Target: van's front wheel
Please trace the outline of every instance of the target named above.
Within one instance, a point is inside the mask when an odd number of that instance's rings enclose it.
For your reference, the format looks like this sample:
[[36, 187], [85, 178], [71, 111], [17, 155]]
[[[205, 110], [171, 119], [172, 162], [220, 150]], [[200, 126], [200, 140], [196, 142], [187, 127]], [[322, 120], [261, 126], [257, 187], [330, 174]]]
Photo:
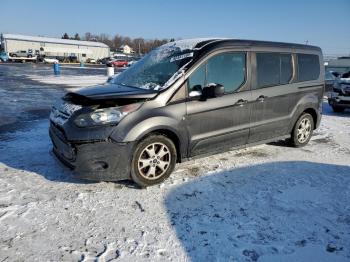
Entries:
[[157, 184], [163, 181], [169, 177], [175, 166], [177, 157], [176, 150], [174, 143], [168, 138], [162, 135], [150, 135], [140, 142], [137, 146], [134, 152], [133, 157], [131, 169], [131, 176], [134, 182], [141, 186], [141, 187], [145, 187]]
[[292, 136], [291, 135], [292, 144], [296, 147], [302, 147], [306, 145], [309, 141], [311, 138], [314, 128], [314, 123], [313, 119], [311, 115], [307, 113], [303, 113], [299, 118], [295, 125], [293, 129]]

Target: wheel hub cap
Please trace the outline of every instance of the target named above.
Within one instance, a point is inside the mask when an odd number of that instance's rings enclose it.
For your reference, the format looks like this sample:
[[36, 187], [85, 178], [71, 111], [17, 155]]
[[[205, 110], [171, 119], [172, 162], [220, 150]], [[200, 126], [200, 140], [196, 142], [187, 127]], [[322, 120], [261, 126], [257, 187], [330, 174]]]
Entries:
[[300, 122], [300, 123], [297, 130], [297, 138], [299, 143], [304, 143], [309, 137], [311, 133], [311, 124], [309, 119], [305, 118]]
[[159, 142], [157, 143], [153, 143], [144, 148], [139, 157], [138, 162], [138, 170], [141, 176], [149, 180], [154, 180], [160, 178], [166, 172], [170, 165], [171, 160], [171, 156], [170, 152], [168, 148], [165, 144]]

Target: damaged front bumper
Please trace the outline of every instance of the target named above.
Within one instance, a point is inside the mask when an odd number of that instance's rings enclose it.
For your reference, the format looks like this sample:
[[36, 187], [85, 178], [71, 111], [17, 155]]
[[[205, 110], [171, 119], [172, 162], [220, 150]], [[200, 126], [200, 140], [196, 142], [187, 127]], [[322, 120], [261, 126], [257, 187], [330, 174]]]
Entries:
[[130, 179], [130, 168], [132, 156], [133, 143], [119, 143], [111, 141], [101, 141], [78, 143], [71, 143], [65, 139], [64, 133], [52, 124], [51, 124], [49, 132], [53, 147], [53, 151], [59, 160], [74, 171], [73, 173], [75, 177], [85, 179], [99, 181], [114, 181]]

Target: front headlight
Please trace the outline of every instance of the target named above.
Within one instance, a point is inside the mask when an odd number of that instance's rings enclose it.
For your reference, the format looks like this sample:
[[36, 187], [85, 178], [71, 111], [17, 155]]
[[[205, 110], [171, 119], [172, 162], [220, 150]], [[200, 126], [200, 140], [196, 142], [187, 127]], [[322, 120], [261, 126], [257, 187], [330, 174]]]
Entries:
[[86, 114], [79, 115], [74, 121], [77, 126], [82, 127], [95, 126], [109, 124], [116, 124], [120, 122], [126, 115], [137, 110], [142, 104], [143, 103], [135, 103], [137, 104], [132, 104], [124, 106], [108, 108], [98, 109], [90, 113]]

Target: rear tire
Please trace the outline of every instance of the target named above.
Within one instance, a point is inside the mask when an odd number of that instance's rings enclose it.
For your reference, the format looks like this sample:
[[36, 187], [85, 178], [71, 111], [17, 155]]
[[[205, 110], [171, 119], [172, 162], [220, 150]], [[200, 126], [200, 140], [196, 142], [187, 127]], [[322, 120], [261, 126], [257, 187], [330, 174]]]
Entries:
[[151, 186], [163, 182], [167, 178], [168, 178], [174, 169], [176, 163], [177, 155], [176, 148], [173, 142], [168, 138], [162, 135], [156, 134], [147, 137], [139, 142], [134, 152], [132, 161], [131, 166], [131, 174], [132, 180], [140, 186], [143, 187]]
[[333, 111], [339, 113], [344, 112], [345, 108], [340, 107], [336, 106], [332, 106]]
[[293, 129], [291, 136], [291, 142], [294, 147], [302, 147], [306, 145], [310, 140], [311, 139], [314, 128], [314, 123], [313, 118], [310, 114], [306, 113], [303, 113], [299, 118], [296, 123]]

